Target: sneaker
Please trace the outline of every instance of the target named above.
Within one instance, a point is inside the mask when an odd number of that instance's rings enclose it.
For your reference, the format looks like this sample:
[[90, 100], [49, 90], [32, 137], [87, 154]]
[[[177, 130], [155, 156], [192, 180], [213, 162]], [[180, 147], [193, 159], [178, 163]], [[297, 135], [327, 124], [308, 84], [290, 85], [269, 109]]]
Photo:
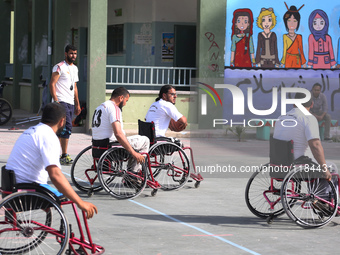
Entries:
[[73, 163], [73, 159], [69, 156], [69, 154], [64, 155], [66, 156], [60, 156], [60, 164], [63, 165], [68, 165]]

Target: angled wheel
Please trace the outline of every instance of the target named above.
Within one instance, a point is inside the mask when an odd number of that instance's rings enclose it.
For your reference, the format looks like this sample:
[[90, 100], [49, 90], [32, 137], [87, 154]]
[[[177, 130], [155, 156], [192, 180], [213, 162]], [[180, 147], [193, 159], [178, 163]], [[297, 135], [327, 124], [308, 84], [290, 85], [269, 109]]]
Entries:
[[12, 108], [10, 104], [7, 100], [0, 98], [0, 125], [4, 125], [5, 124], [11, 119], [12, 115]]
[[178, 189], [184, 186], [188, 180], [189, 176], [190, 168], [190, 164], [187, 156], [185, 152], [177, 145], [173, 143], [165, 142], [158, 142], [150, 148], [149, 152], [150, 158], [151, 168], [154, 179], [161, 185], [162, 190], [166, 190], [166, 191]]
[[0, 254], [22, 254], [26, 253], [33, 254], [63, 254], [68, 245], [69, 235], [69, 226], [66, 218], [60, 206], [52, 199], [42, 194], [35, 192], [28, 192], [24, 191], [11, 194], [4, 199], [0, 204], [0, 233]]
[[[284, 209], [288, 216], [299, 225], [305, 228], [312, 228], [324, 226], [330, 222], [337, 212], [337, 207], [338, 199], [336, 190], [332, 182], [322, 178], [322, 173], [302, 167], [296, 167], [292, 172], [287, 175], [283, 183], [281, 191], [281, 197]], [[296, 185], [300, 187], [297, 192], [293, 190]]]
[[141, 166], [137, 172], [133, 172], [128, 169], [128, 165], [129, 161], [134, 160], [132, 156], [122, 147], [113, 147], [106, 151], [101, 157], [98, 163], [98, 174], [99, 180], [103, 188], [112, 196], [118, 199], [127, 199], [137, 197], [144, 189], [146, 185], [147, 180], [147, 176], [145, 164], [141, 165]]
[[272, 179], [270, 175], [269, 171], [267, 171], [269, 164], [265, 164], [267, 165], [262, 166], [252, 175], [247, 184], [245, 192], [245, 197], [246, 203], [249, 209], [252, 213], [258, 217], [262, 218], [275, 217], [284, 213], [281, 201], [280, 193], [281, 185], [282, 181], [276, 179]]
[[92, 192], [96, 192], [102, 190], [102, 187], [98, 178], [97, 173], [97, 162], [93, 159], [92, 152], [92, 146], [88, 146], [79, 153], [76, 157], [72, 165], [71, 170], [71, 177], [73, 184], [81, 191], [89, 193], [87, 194], [92, 194]]

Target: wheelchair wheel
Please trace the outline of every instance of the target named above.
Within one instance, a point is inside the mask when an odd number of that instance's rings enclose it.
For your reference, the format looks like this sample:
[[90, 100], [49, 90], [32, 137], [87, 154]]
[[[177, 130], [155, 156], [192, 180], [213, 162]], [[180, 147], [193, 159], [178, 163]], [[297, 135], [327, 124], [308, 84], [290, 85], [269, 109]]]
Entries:
[[0, 101], [0, 125], [4, 125], [5, 124], [11, 119], [12, 115], [12, 108], [10, 104], [7, 100], [1, 98]]
[[150, 148], [149, 152], [150, 158], [151, 168], [154, 179], [161, 185], [161, 189], [166, 191], [178, 189], [184, 186], [188, 180], [189, 177], [190, 165], [188, 158], [185, 152], [177, 145], [173, 143], [165, 142], [158, 142]]
[[92, 146], [88, 146], [79, 153], [76, 157], [72, 165], [71, 170], [71, 178], [74, 185], [81, 191], [90, 193], [99, 191], [103, 189], [97, 177], [97, 162], [93, 159], [92, 152]]
[[[281, 197], [284, 209], [288, 216], [299, 225], [305, 228], [312, 228], [324, 226], [330, 222], [337, 212], [337, 207], [338, 199], [336, 190], [333, 183], [321, 177], [322, 173], [306, 169], [302, 167], [297, 167], [287, 175], [283, 183], [281, 191]], [[293, 191], [295, 186], [300, 186], [298, 192]], [[288, 201], [295, 201], [293, 203]]]
[[63, 254], [68, 245], [69, 235], [69, 228], [67, 220], [62, 210], [57, 202], [43, 194], [35, 192], [28, 192], [24, 191], [11, 194], [4, 199], [0, 204], [0, 211], [2, 212], [0, 216], [0, 254], [22, 254], [26, 253], [33, 254]]
[[128, 162], [134, 160], [132, 156], [122, 147], [114, 147], [104, 152], [98, 163], [98, 174], [99, 180], [103, 188], [112, 196], [118, 199], [128, 199], [136, 197], [143, 191], [146, 185], [147, 179], [147, 175], [146, 168], [145, 164], [141, 165], [140, 169], [136, 172], [128, 170]]
[[270, 217], [275, 217], [280, 215], [284, 213], [281, 201], [280, 194], [281, 185], [282, 181], [276, 179], [272, 179], [269, 172], [265, 169], [270, 165], [267, 164], [262, 167], [262, 166], [252, 175], [247, 184], [245, 192], [245, 197], [246, 203], [250, 211], [256, 216], [264, 219]]

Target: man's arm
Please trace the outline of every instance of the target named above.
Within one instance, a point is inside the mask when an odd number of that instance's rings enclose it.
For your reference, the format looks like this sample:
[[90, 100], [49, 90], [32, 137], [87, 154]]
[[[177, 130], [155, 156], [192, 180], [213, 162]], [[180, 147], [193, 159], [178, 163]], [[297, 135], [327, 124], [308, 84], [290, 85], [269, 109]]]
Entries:
[[56, 93], [56, 84], [59, 79], [60, 75], [58, 72], [53, 72], [51, 78], [49, 85], [50, 93], [54, 101], [58, 101], [58, 99]]
[[184, 115], [179, 119], [176, 121], [179, 122], [181, 124], [180, 127], [181, 128], [185, 129], [187, 127], [188, 123], [187, 124], [187, 119]]
[[127, 139], [121, 127], [121, 125], [119, 121], [116, 121], [112, 123], [112, 127], [114, 132], [114, 134], [120, 144], [136, 159], [137, 163], [144, 163], [145, 161], [145, 157], [141, 154], [135, 151], [130, 144]]
[[81, 111], [80, 105], [79, 102], [78, 94], [77, 83], [74, 83], [74, 97], [75, 109], [74, 113], [75, 115], [79, 115]]
[[87, 213], [87, 219], [93, 218], [94, 214], [94, 213], [98, 213], [97, 207], [91, 203], [82, 200], [76, 193], [71, 186], [68, 181], [62, 173], [60, 168], [55, 165], [51, 165], [46, 168], [46, 169], [52, 182], [58, 190], [60, 192], [73, 202], [82, 210]]
[[321, 167], [325, 175], [325, 178], [329, 180], [330, 180], [332, 176], [327, 167], [323, 148], [321, 143], [319, 139], [312, 139], [308, 141], [309, 147], [310, 147], [314, 157]]

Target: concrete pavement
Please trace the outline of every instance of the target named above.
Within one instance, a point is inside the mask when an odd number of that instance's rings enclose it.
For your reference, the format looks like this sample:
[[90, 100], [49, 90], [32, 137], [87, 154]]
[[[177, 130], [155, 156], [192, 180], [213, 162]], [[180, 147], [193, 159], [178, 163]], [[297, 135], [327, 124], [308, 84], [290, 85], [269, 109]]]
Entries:
[[[151, 189], [145, 189], [141, 195], [133, 200], [117, 200], [102, 191], [88, 198], [86, 194], [78, 192], [83, 199], [97, 205], [99, 213], [89, 222], [94, 242], [104, 246], [106, 250], [105, 254], [143, 254], [147, 255], [210, 254], [337, 254], [340, 249], [339, 235], [340, 229], [340, 217], [335, 218], [329, 225], [319, 229], [306, 230], [301, 228], [294, 223], [285, 215], [277, 219], [270, 225], [253, 215], [246, 206], [244, 198], [244, 191], [251, 172], [239, 172], [241, 167], [254, 166], [267, 163], [269, 152], [269, 143], [251, 138], [239, 143], [233, 136], [212, 135], [208, 137], [202, 133], [203, 138], [183, 137], [182, 141], [193, 148], [196, 167], [201, 173], [205, 179], [198, 189], [193, 188], [193, 183], [189, 183], [183, 188], [177, 191], [165, 192], [160, 190], [154, 198], [150, 196]], [[0, 161], [1, 165], [5, 164], [15, 141], [24, 129], [12, 130], [0, 126]], [[91, 142], [91, 135], [76, 133], [71, 136], [69, 147], [69, 152], [73, 158]], [[333, 161], [340, 167], [340, 160], [339, 155], [340, 143], [323, 142], [326, 158]], [[72, 216], [65, 206], [64, 210], [70, 222], [74, 224]], [[69, 180], [70, 165], [62, 169]], [[217, 169], [231, 169], [224, 171], [217, 172]], [[231, 171], [236, 168], [236, 172]]]

